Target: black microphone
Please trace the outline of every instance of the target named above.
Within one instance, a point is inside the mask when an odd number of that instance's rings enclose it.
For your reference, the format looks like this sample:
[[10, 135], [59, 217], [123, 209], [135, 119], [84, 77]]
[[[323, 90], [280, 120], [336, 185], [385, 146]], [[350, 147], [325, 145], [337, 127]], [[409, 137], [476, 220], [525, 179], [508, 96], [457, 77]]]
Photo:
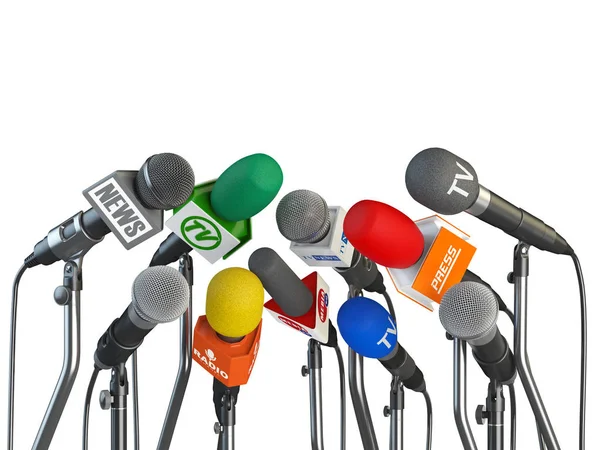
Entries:
[[194, 173], [189, 163], [180, 156], [170, 153], [161, 153], [148, 158], [139, 171], [119, 171], [115, 172], [86, 190], [84, 194], [94, 207], [84, 212], [80, 212], [51, 230], [46, 237], [35, 245], [33, 253], [25, 259], [25, 265], [31, 268], [40, 264], [49, 265], [59, 260], [67, 260], [79, 254], [83, 254], [100, 241], [111, 232], [115, 233], [126, 248], [130, 248], [162, 230], [162, 211], [157, 218], [156, 211], [169, 210], [181, 205], [190, 197], [194, 186]]
[[426, 392], [426, 386], [424, 375], [408, 352], [398, 343], [396, 323], [385, 308], [373, 300], [365, 297], [353, 297], [345, 302], [338, 311], [338, 324], [341, 336], [352, 350], [363, 357], [378, 359], [381, 363], [392, 375], [397, 377], [403, 382], [404, 386], [416, 392]]
[[[311, 291], [296, 274], [275, 251], [267, 247], [262, 247], [253, 252], [248, 261], [249, 270], [259, 278], [265, 290], [282, 311], [282, 315], [293, 320], [311, 315], [318, 318], [320, 305], [318, 294]], [[313, 329], [314, 334], [313, 338], [325, 345], [331, 347], [337, 347], [337, 331], [332, 323], [328, 318], [328, 329], [326, 338], [320, 335]]]
[[132, 300], [129, 306], [123, 313], [120, 318], [116, 319], [98, 341], [97, 348], [94, 356], [95, 364], [99, 369], [109, 369], [127, 361], [129, 357], [142, 343], [144, 338], [157, 324], [170, 322], [180, 317], [187, 309], [189, 304], [190, 290], [187, 281], [176, 269], [166, 266], [157, 266], [145, 269], [135, 279], [132, 289]]
[[506, 340], [500, 332], [497, 326], [499, 308], [496, 294], [489, 288], [481, 283], [470, 281], [465, 281], [452, 286], [444, 295], [439, 310], [440, 321], [447, 332], [454, 337], [468, 342], [472, 349], [474, 358], [488, 377], [504, 384], [510, 384], [514, 382], [516, 375], [516, 367], [513, 354]]
[[419, 152], [410, 162], [405, 173], [405, 182], [409, 193], [416, 201], [440, 214], [453, 215], [465, 211], [487, 223], [528, 244], [553, 253], [573, 255], [573, 251], [565, 239], [552, 228], [536, 217], [512, 204], [479, 184], [477, 175], [474, 169], [468, 162], [448, 151], [440, 148], [430, 148]]

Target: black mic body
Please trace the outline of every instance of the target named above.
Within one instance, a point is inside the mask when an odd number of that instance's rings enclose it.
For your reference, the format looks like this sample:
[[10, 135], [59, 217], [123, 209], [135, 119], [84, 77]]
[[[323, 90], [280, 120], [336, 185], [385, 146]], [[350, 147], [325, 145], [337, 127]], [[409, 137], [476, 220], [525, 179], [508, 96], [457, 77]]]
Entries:
[[462, 281], [446, 291], [440, 305], [439, 314], [440, 320], [447, 333], [456, 338], [464, 340], [471, 346], [474, 359], [489, 378], [504, 384], [509, 384], [513, 383], [517, 373], [513, 354], [506, 340], [497, 327], [497, 321], [499, 309], [497, 295], [485, 285], [475, 281]]
[[419, 152], [410, 162], [405, 173], [405, 183], [410, 194], [416, 201], [438, 213], [450, 215], [457, 214], [464, 211], [524, 242], [543, 250], [558, 254], [572, 254], [573, 250], [562, 236], [540, 219], [511, 203], [479, 184], [478, 178], [474, 169], [468, 162], [448, 151], [440, 148], [430, 148]]
[[165, 266], [158, 266], [146, 269], [137, 276], [134, 282], [132, 290], [132, 302], [119, 318], [113, 322], [99, 340], [94, 356], [95, 364], [99, 369], [109, 369], [127, 361], [130, 356], [142, 343], [147, 334], [158, 324], [172, 321], [178, 318], [187, 310], [189, 303], [189, 287], [185, 278], [175, 269]]

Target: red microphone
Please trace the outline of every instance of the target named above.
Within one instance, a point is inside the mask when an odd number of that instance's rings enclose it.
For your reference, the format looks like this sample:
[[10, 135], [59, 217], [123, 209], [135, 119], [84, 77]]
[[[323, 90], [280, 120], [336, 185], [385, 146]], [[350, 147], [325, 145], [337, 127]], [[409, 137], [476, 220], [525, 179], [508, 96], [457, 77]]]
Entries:
[[343, 224], [344, 234], [357, 251], [377, 264], [386, 267], [398, 292], [417, 302], [428, 309], [433, 311], [433, 302], [440, 303], [445, 292], [452, 286], [461, 281], [476, 250], [467, 240], [469, 236], [440, 217], [432, 216], [414, 222], [399, 210], [385, 203], [372, 200], [362, 200], [354, 205], [348, 210]]

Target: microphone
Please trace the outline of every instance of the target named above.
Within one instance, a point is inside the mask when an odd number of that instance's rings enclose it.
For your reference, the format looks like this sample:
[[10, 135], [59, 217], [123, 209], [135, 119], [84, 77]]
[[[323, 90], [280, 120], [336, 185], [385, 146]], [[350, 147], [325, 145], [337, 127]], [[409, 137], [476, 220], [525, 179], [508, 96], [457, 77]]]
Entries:
[[447, 289], [465, 277], [477, 276], [466, 270], [476, 250], [467, 240], [467, 235], [439, 217], [434, 216], [414, 222], [399, 210], [385, 203], [373, 200], [361, 200], [351, 207], [346, 215], [343, 226], [345, 234], [356, 250], [372, 261], [387, 268], [397, 290], [412, 300], [433, 311], [433, 302], [439, 303]]
[[383, 294], [386, 290], [382, 276], [377, 266], [355, 249], [344, 233], [343, 225], [346, 212], [342, 207], [328, 207], [324, 199], [316, 193], [311, 191], [302, 189], [290, 192], [284, 196], [278, 205], [276, 212], [277, 225], [281, 234], [291, 242], [290, 249], [309, 266], [333, 267], [346, 281], [349, 286], [353, 286], [357, 289]]
[[180, 317], [188, 307], [189, 301], [189, 286], [184, 277], [175, 269], [165, 266], [146, 268], [139, 274], [134, 281], [132, 289], [132, 300], [129, 306], [120, 317], [113, 322], [99, 340], [94, 357], [96, 367], [103, 369], [109, 369], [127, 361], [129, 357], [142, 343], [144, 338], [157, 324], [170, 322]]
[[247, 269], [232, 267], [221, 271], [214, 276], [208, 285], [206, 299], [206, 315], [199, 317], [194, 330], [193, 359], [217, 380], [228, 387], [236, 387], [247, 383], [255, 363], [260, 341], [264, 295], [263, 287], [258, 277]]
[[323, 198], [312, 191], [302, 189], [290, 192], [283, 197], [277, 207], [276, 214], [277, 225], [281, 234], [291, 242], [290, 249], [310, 266], [349, 267], [352, 261], [353, 248], [348, 242], [343, 233], [342, 225], [346, 212], [342, 207], [329, 207]]
[[170, 153], [162, 153], [150, 157], [139, 171], [116, 171], [82, 192], [93, 207], [85, 212], [80, 212], [51, 230], [46, 237], [35, 245], [33, 253], [25, 259], [25, 266], [49, 265], [59, 260], [67, 261], [74, 257], [83, 255], [112, 231], [126, 249], [130, 249], [161, 231], [163, 227], [163, 210], [175, 208], [183, 204], [191, 194], [194, 183], [194, 173], [188, 162], [180, 156]]
[[260, 280], [265, 290], [272, 298], [264, 306], [277, 321], [302, 333], [328, 346], [337, 347], [337, 332], [328, 317], [329, 288], [316, 271], [301, 280], [275, 251], [270, 248], [264, 247], [253, 252], [248, 261], [249, 268]]
[[405, 387], [417, 392], [423, 392], [427, 389], [423, 374], [409, 354], [397, 341], [397, 333], [396, 324], [385, 308], [373, 300], [365, 297], [354, 297], [342, 304], [337, 317], [340, 334], [350, 348], [363, 357], [378, 359], [381, 363], [393, 376], [397, 376], [403, 383]]
[[497, 326], [499, 306], [496, 296], [488, 287], [476, 282], [467, 281], [456, 284], [445, 293], [439, 309], [440, 320], [445, 330], [454, 337], [468, 342], [472, 349], [474, 358], [488, 377], [504, 384], [512, 384], [516, 377], [516, 367], [513, 354]]
[[477, 175], [473, 167], [463, 159], [444, 149], [438, 148], [429, 148], [418, 153], [410, 162], [407, 168], [405, 178], [406, 186], [410, 194], [416, 201], [438, 213], [452, 215], [465, 211], [485, 222], [504, 231], [510, 235], [537, 248], [555, 253], [572, 255], [573, 251], [565, 239], [552, 228], [536, 217], [510, 203], [478, 183]]
[[173, 231], [159, 247], [152, 259], [150, 265], [166, 265], [176, 261], [184, 254], [194, 249], [211, 263], [227, 258], [252, 238], [250, 219], [268, 206], [280, 190], [283, 180], [283, 174], [280, 166], [273, 158], [265, 154], [257, 153], [245, 157], [232, 164], [215, 180], [196, 186], [190, 199], [184, 206], [175, 209], [173, 217], [166, 222], [167, 227]]

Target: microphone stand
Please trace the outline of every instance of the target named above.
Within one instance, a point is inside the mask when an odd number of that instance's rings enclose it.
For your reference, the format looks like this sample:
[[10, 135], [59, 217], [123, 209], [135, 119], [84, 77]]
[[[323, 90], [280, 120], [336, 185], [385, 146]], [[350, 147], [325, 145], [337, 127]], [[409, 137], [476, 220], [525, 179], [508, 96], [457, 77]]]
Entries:
[[192, 310], [193, 263], [192, 257], [186, 253], [179, 259], [179, 271], [185, 278], [188, 283], [190, 291], [190, 298], [189, 307], [179, 320], [180, 328], [180, 355], [179, 366], [177, 376], [159, 440], [157, 450], [169, 450], [176, 425], [191, 372], [192, 364], [193, 317]]
[[[60, 375], [31, 450], [48, 450], [69, 397], [78, 372], [80, 359], [80, 345], [81, 341], [80, 334], [81, 325], [80, 306], [82, 283], [82, 263], [84, 254], [90, 249], [91, 245], [85, 250], [80, 252], [65, 263], [63, 274], [63, 285], [57, 287], [54, 292], [54, 300], [64, 308], [63, 366]], [[74, 222], [78, 228], [81, 215], [74, 217]], [[77, 234], [71, 239], [77, 242], [81, 235]]]
[[389, 450], [401, 450], [404, 448], [403, 443], [404, 429], [403, 425], [404, 399], [404, 391], [403, 384], [397, 377], [393, 377], [390, 389], [390, 405], [384, 407], [384, 416], [390, 418], [390, 435]]
[[561, 450], [533, 376], [529, 363], [527, 351], [527, 314], [529, 263], [529, 244], [520, 241], [515, 247], [513, 263], [513, 269], [508, 278], [510, 283], [514, 284], [514, 313], [515, 317], [514, 338], [514, 354], [517, 370], [537, 422], [548, 450]]
[[322, 353], [320, 343], [313, 339], [308, 340], [307, 361], [307, 365], [302, 367], [302, 376], [309, 376], [310, 406], [310, 416], [311, 440], [312, 450], [323, 450], [324, 446], [323, 441], [323, 423], [322, 400], [322, 379], [321, 375], [322, 363]]
[[469, 424], [467, 412], [467, 371], [466, 342], [456, 338], [452, 338], [448, 333], [446, 335], [448, 339], [453, 340], [454, 346], [454, 367], [453, 371], [454, 385], [453, 393], [454, 397], [454, 415], [457, 428], [464, 450], [477, 450], [477, 446], [475, 441]]
[[[378, 444], [367, 400], [364, 382], [364, 374], [363, 357], [359, 355], [349, 347], [348, 350], [348, 366], [349, 388], [354, 409], [363, 446], [365, 450], [379, 450]], [[362, 295], [362, 290], [358, 289], [352, 285], [349, 285], [348, 299]]]
[[487, 434], [488, 450], [503, 450], [504, 446], [504, 422], [505, 400], [503, 394], [503, 389], [502, 384], [493, 379], [489, 381], [488, 390], [488, 394], [485, 409], [483, 405], [478, 406], [476, 412], [476, 420], [479, 425], [483, 425], [487, 419]]
[[[227, 387], [215, 378], [213, 386], [214, 395], [213, 399], [218, 420], [214, 425], [214, 431], [218, 436], [217, 450], [235, 450], [235, 434], [236, 412], [237, 395], [239, 391], [239, 386], [233, 387]], [[217, 395], [221, 394], [220, 399]]]
[[128, 384], [127, 374], [125, 362], [112, 368], [111, 376], [110, 389], [101, 391], [100, 396], [100, 405], [103, 410], [111, 409], [111, 450], [127, 450], [127, 406]]

